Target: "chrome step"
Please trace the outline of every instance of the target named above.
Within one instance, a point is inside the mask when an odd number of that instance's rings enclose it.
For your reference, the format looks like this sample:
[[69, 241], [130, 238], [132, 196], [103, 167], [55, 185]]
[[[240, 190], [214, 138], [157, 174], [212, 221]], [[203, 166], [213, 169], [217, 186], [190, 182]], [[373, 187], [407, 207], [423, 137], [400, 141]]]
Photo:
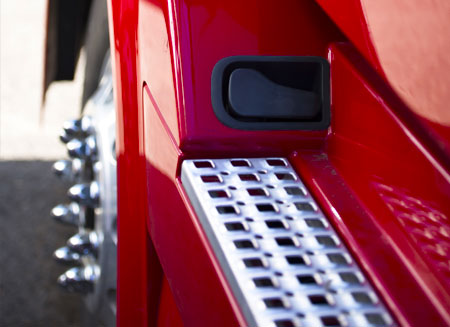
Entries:
[[181, 181], [234, 293], [250, 326], [357, 326], [393, 326], [393, 320], [353, 258], [286, 158], [238, 158], [234, 159], [217, 159], [185, 160], [182, 164]]

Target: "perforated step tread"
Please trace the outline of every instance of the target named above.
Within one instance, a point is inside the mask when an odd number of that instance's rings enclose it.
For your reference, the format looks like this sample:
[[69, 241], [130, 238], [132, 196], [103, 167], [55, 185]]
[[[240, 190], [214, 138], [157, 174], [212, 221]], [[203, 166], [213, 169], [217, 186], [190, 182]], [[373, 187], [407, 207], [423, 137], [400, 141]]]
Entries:
[[393, 320], [344, 245], [286, 158], [236, 158], [232, 159], [217, 159], [187, 160], [183, 162], [181, 180], [209, 240], [220, 262], [231, 287], [250, 326], [267, 327], [316, 326], [394, 326]]

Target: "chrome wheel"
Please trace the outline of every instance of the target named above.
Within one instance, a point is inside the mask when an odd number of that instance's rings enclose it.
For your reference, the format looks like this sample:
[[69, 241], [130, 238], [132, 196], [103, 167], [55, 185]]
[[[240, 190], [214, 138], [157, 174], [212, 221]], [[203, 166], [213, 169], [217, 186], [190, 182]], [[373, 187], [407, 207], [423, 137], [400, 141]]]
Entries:
[[88, 318], [83, 324], [87, 326], [114, 326], [116, 313], [116, 295], [117, 217], [115, 138], [115, 116], [110, 58], [108, 53], [103, 66], [101, 79], [97, 90], [88, 102], [81, 118], [64, 123], [60, 139], [67, 147], [70, 160], [61, 160], [56, 162], [53, 167], [55, 175], [75, 183], [68, 191], [69, 203], [56, 206], [50, 214], [57, 222], [77, 227], [79, 231], [68, 240], [66, 246], [56, 249], [54, 256], [57, 262], [73, 266], [58, 278], [58, 284], [68, 291], [82, 293]]

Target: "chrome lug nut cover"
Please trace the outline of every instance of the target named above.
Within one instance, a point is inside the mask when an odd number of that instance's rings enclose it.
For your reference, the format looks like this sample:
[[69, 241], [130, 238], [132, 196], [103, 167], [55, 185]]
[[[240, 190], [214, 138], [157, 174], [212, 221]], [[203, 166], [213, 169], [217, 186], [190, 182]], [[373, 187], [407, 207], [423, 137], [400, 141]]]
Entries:
[[97, 233], [93, 232], [87, 233], [78, 233], [73, 236], [67, 241], [67, 245], [70, 250], [80, 254], [91, 254], [95, 255], [98, 247], [98, 237]]
[[72, 268], [68, 270], [63, 274], [58, 277], [57, 283], [66, 290], [70, 292], [89, 293], [93, 291], [95, 281], [99, 278], [100, 273], [98, 267], [93, 265], [88, 265], [88, 266]]
[[68, 177], [71, 175], [72, 167], [72, 162], [69, 160], [57, 160], [53, 165], [53, 172], [59, 177]]
[[115, 111], [112, 93], [112, 78], [111, 67], [108, 54], [103, 70], [98, 89], [84, 107], [84, 112], [92, 115], [65, 122], [60, 137], [61, 141], [66, 144], [71, 161], [64, 161], [56, 163], [54, 169], [57, 175], [76, 184], [68, 190], [68, 196], [73, 202], [68, 205], [58, 205], [52, 211], [52, 215], [57, 221], [78, 226], [78, 233], [69, 239], [66, 246], [56, 250], [53, 256], [60, 263], [71, 264], [76, 267], [68, 270], [58, 278], [58, 284], [68, 291], [82, 293], [85, 306], [94, 314], [99, 315], [104, 326], [113, 326], [115, 320], [116, 304], [111, 295], [116, 289], [116, 259], [117, 249], [116, 216], [117, 212], [116, 199], [116, 170], [115, 149], [112, 145], [115, 140]]
[[63, 123], [63, 128], [60, 135], [60, 139], [62, 143], [67, 143], [73, 139], [78, 138], [84, 138], [91, 134], [93, 134], [94, 130], [91, 117], [87, 116], [83, 116], [81, 119], [68, 120]]
[[55, 260], [59, 263], [71, 265], [75, 265], [79, 264], [81, 259], [81, 255], [79, 253], [72, 250], [66, 246], [58, 249], [54, 252], [53, 256]]
[[84, 141], [77, 139], [71, 139], [67, 144], [68, 155], [72, 158], [82, 158], [86, 157], [86, 151], [87, 153], [86, 144]]
[[78, 158], [74, 158], [73, 160], [59, 160], [54, 163], [52, 168], [55, 175], [65, 180], [72, 181], [79, 177], [82, 173], [84, 166], [84, 161]]
[[76, 137], [84, 137], [93, 133], [94, 128], [93, 127], [92, 120], [90, 116], [84, 116], [79, 119], [69, 120], [68, 120], [63, 123], [63, 132], [68, 136], [73, 138]]
[[68, 195], [71, 200], [76, 202], [82, 205], [90, 207], [97, 207], [99, 203], [99, 190], [97, 182], [92, 182], [89, 184], [77, 184], [71, 187], [68, 191]]
[[69, 142], [69, 141], [74, 138], [69, 135], [63, 130], [60, 134], [59, 137], [60, 141], [65, 144]]
[[68, 120], [63, 123], [63, 130], [66, 134], [70, 136], [74, 136], [80, 133], [81, 131], [81, 119], [70, 119], [72, 120]]
[[64, 205], [60, 204], [53, 208], [51, 212], [51, 216], [57, 221], [64, 224], [76, 226], [79, 225], [80, 221], [80, 208], [78, 204], [74, 202], [71, 203], [66, 205]]
[[94, 136], [90, 136], [83, 140], [79, 139], [74, 139], [70, 140], [67, 144], [68, 154], [71, 158], [75, 158], [95, 160], [97, 152], [96, 143]]

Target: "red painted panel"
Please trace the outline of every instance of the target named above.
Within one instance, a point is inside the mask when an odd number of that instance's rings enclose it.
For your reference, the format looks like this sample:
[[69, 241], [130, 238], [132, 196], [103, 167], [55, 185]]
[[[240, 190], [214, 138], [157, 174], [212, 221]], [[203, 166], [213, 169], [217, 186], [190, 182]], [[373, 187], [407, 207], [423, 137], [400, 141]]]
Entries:
[[182, 89], [178, 84], [175, 78], [179, 73], [174, 62], [173, 51], [178, 47], [175, 33], [172, 29], [171, 22], [168, 11], [170, 1], [162, 0], [139, 0], [138, 29], [139, 63], [142, 81], [151, 81], [153, 95], [157, 101], [166, 122], [177, 144], [179, 144], [179, 129], [178, 108], [182, 109], [183, 105], [180, 99]]
[[[176, 164], [181, 153], [177, 146], [191, 151], [187, 155], [198, 154], [212, 146], [219, 151], [240, 152], [244, 150], [255, 153], [264, 149], [279, 153], [283, 151], [280, 144], [290, 149], [295, 149], [295, 141], [301, 140], [306, 148], [317, 148], [321, 146], [326, 132], [255, 132], [237, 131], [224, 126], [214, 117], [210, 101], [210, 74], [215, 63], [221, 58], [236, 54], [247, 54], [326, 55], [328, 42], [342, 37], [316, 4], [309, 1], [288, 1], [281, 8], [276, 1], [267, 1], [263, 7], [256, 1], [241, 2], [237, 1], [218, 3], [207, 1], [164, 1], [140, 0], [134, 17], [138, 20], [137, 27], [129, 23], [130, 34], [127, 39], [133, 47], [130, 52], [136, 55], [137, 79], [149, 84], [148, 92], [150, 99], [143, 112], [144, 119], [130, 110], [135, 132], [144, 131], [145, 149], [147, 160], [148, 197], [150, 214], [148, 226], [163, 268], [174, 293], [174, 297], [186, 325], [246, 325], [228, 288], [217, 263], [188, 205], [184, 202], [180, 202], [181, 187], [174, 182], [176, 177]], [[132, 146], [142, 155], [142, 144], [138, 142]], [[134, 86], [139, 83], [131, 79], [124, 81]], [[157, 185], [162, 191], [152, 192], [152, 186]], [[140, 158], [128, 157], [136, 164]], [[274, 23], [271, 28], [266, 22], [270, 20]], [[142, 170], [135, 165], [135, 174]], [[187, 266], [194, 267], [191, 271], [185, 271]], [[127, 95], [140, 94], [134, 90]], [[194, 262], [192, 258], [191, 253], [196, 253]], [[287, 14], [292, 15], [291, 19], [286, 19]], [[236, 147], [236, 140], [242, 147]], [[188, 206], [190, 215], [185, 212]]]
[[[118, 149], [119, 225], [118, 326], [147, 326], [156, 324], [161, 274], [160, 261], [185, 326], [237, 326], [246, 324], [178, 180], [180, 160], [185, 157], [210, 157], [288, 155], [297, 150], [301, 155], [290, 157], [352, 249], [400, 322], [414, 326], [449, 324], [448, 266], [441, 264], [448, 262], [448, 211], [449, 185], [446, 147], [436, 145], [427, 125], [408, 113], [403, 103], [394, 99], [388, 87], [378, 88], [380, 82], [372, 83], [367, 80], [376, 76], [364, 62], [353, 62], [347, 51], [332, 49], [333, 116], [332, 135], [326, 140], [327, 132], [275, 131], [239, 131], [223, 126], [213, 115], [210, 99], [210, 77], [213, 66], [221, 58], [237, 54], [268, 55], [326, 55], [329, 43], [344, 38], [318, 6], [310, 1], [285, 1], [281, 7], [278, 1], [227, 1], [218, 3], [204, 0], [174, 1], [124, 0], [110, 2], [111, 39], [115, 76], [115, 98], [118, 110]], [[305, 150], [325, 151], [327, 158], [318, 162]], [[149, 86], [142, 95], [142, 88], [145, 81]], [[446, 128], [438, 134], [445, 139]]]
[[168, 126], [162, 118], [161, 113], [149, 88], [145, 86], [144, 99], [145, 114], [144, 121], [145, 130], [146, 180], [148, 184], [148, 208], [149, 212], [148, 229], [153, 241], [166, 277], [173, 292], [174, 298], [185, 326], [201, 327], [218, 326], [245, 326], [246, 324], [207, 240], [177, 178], [177, 167], [181, 154], [176, 146]]
[[[325, 213], [346, 242], [348, 247], [385, 302], [392, 313], [401, 326], [447, 326], [447, 313], [438, 310], [441, 305], [433, 293], [440, 292], [436, 287], [439, 283], [418, 252], [417, 248], [406, 239], [402, 232], [394, 222], [380, 221], [376, 207], [371, 207], [361, 200], [361, 194], [352, 190], [353, 184], [347, 182], [325, 152], [304, 152], [298, 153], [291, 157], [291, 162], [296, 168], [311, 192], [320, 204]], [[441, 297], [445, 301], [447, 295]]]
[[414, 124], [426, 130], [429, 140], [433, 143], [432, 147], [437, 148], [440, 153], [437, 158], [445, 160], [444, 164], [450, 165], [450, 157], [446, 154], [450, 153], [450, 112], [447, 107], [450, 100], [450, 75], [445, 73], [450, 70], [450, 60], [448, 54], [450, 47], [450, 22], [447, 17], [450, 10], [450, 2], [446, 0], [427, 1], [419, 0], [379, 0], [375, 1], [361, 0], [353, 0], [343, 3], [337, 0], [316, 0], [381, 77], [384, 83], [388, 83], [408, 109], [410, 116], [414, 118]]
[[[317, 55], [326, 57], [329, 42], [344, 38], [316, 3], [305, 0], [292, 0], [284, 1], [282, 6], [275, 0], [265, 1], [263, 5], [258, 1], [225, 1], [219, 2], [203, 0], [171, 1], [141, 0], [139, 10], [139, 36], [140, 64], [143, 80], [149, 82], [156, 101], [178, 145], [185, 151], [201, 151], [208, 147], [220, 148], [224, 151], [235, 151], [235, 141], [239, 139], [241, 151], [255, 151], [254, 144], [259, 143], [259, 150], [279, 147], [293, 149], [296, 142], [302, 141], [304, 147], [315, 148], [320, 147], [325, 132], [294, 132], [290, 131], [276, 132], [271, 131], [261, 132], [234, 130], [221, 124], [213, 113], [210, 97], [211, 83], [210, 79], [213, 67], [222, 58], [234, 55]], [[166, 60], [170, 54], [172, 59], [171, 64]]]
[[348, 38], [358, 50], [370, 63], [373, 68], [382, 76], [385, 76], [379, 62], [377, 54], [374, 48], [367, 23], [366, 17], [360, 0], [353, 0], [347, 1], [344, 6], [341, 0], [316, 0], [321, 6], [332, 20], [336, 23], [339, 28]]
[[380, 0], [376, 1], [360, 0], [364, 11], [370, 38], [376, 51], [378, 59], [388, 81], [396, 92], [408, 106], [414, 112], [424, 119], [440, 124], [450, 129], [450, 113], [447, 109], [450, 98], [450, 76], [444, 72], [450, 71], [450, 61], [448, 54], [450, 47], [450, 22], [448, 18], [450, 11], [450, 2], [446, 0]]
[[[269, 132], [263, 133], [235, 131], [221, 125], [213, 115], [209, 99], [210, 89], [209, 77], [215, 63], [223, 57], [235, 54], [304, 54], [325, 56], [328, 42], [340, 36], [318, 6], [309, 1], [288, 1], [281, 8], [276, 1], [269, 1], [262, 7], [258, 1], [230, 1], [219, 4], [208, 1], [173, 1], [123, 0], [109, 2], [112, 53], [115, 78], [115, 99], [118, 110], [117, 150], [118, 154], [118, 209], [119, 221], [118, 326], [144, 326], [154, 323], [154, 315], [144, 308], [154, 308], [155, 294], [151, 289], [152, 285], [159, 285], [152, 276], [160, 276], [159, 267], [152, 267], [155, 255], [144, 232], [149, 200], [144, 178], [145, 164], [143, 141], [149, 135], [144, 135], [143, 112], [141, 105], [141, 92], [144, 81], [148, 81], [154, 94], [154, 101], [160, 109], [160, 116], [155, 118], [164, 122], [166, 130], [170, 132], [169, 144], [175, 148], [158, 149], [162, 162], [154, 161], [154, 172], [148, 176], [160, 176], [167, 169], [166, 160], [176, 163], [180, 154], [174, 146], [180, 145], [200, 152], [208, 146], [234, 151], [247, 149], [254, 152], [265, 148], [280, 152], [278, 145], [283, 144], [292, 149], [294, 142], [282, 142], [287, 138], [291, 141], [303, 140], [305, 147], [317, 148], [321, 145], [325, 132], [283, 133]], [[222, 322], [235, 323], [242, 320], [223, 281], [204, 238], [199, 237], [198, 241], [192, 245], [199, 254], [199, 262], [207, 261], [216, 274], [206, 269], [191, 278], [205, 277], [205, 284], [214, 287], [204, 288], [205, 299], [221, 308], [219, 313], [212, 314], [213, 310], [200, 312], [212, 315], [203, 321], [215, 321], [221, 317], [226, 317]], [[170, 252], [171, 246], [162, 235], [170, 231], [163, 229], [161, 233], [151, 235], [170, 284], [179, 292], [175, 295], [178, 305], [187, 306], [190, 310], [180, 309], [182, 316], [190, 323], [199, 317], [194, 315], [201, 308], [199, 296], [192, 298], [191, 294], [200, 294], [181, 274], [184, 269], [175, 253]], [[175, 169], [165, 182], [173, 197], [180, 192], [175, 187]], [[157, 210], [159, 218], [167, 198], [154, 202], [150, 195], [151, 210]], [[235, 142], [243, 138], [242, 148], [236, 149]], [[254, 143], [261, 138], [265, 141], [256, 148]], [[271, 29], [266, 22], [270, 20], [274, 23]], [[167, 138], [166, 133], [155, 137]], [[185, 234], [186, 243], [192, 242]], [[183, 211], [183, 206], [179, 202], [179, 210]], [[236, 30], [248, 32], [235, 34]], [[150, 230], [154, 228], [150, 219]], [[286, 14], [293, 16], [287, 20]]]
[[[364, 75], [363, 62], [355, 60], [356, 56], [346, 56], [352, 51], [348, 46], [340, 45], [332, 48], [330, 57], [332, 70], [332, 133], [328, 138], [324, 156], [300, 155], [301, 159], [293, 159], [299, 164], [300, 172], [317, 194], [327, 212], [335, 221], [337, 225], [345, 226], [341, 230], [353, 249], [384, 294], [401, 321], [413, 326], [433, 325], [440, 326], [449, 325], [450, 281], [448, 277], [450, 257], [449, 245], [450, 209], [448, 202], [450, 195], [450, 184], [449, 171], [438, 162], [422, 143], [420, 136], [411, 131], [399, 118], [389, 100], [389, 93], [379, 93], [378, 84], [372, 80], [373, 74]], [[355, 198], [354, 209], [350, 204], [345, 205], [345, 198]], [[347, 184], [351, 192], [346, 191]]]
[[325, 134], [321, 132], [294, 132], [290, 131], [276, 132], [270, 131], [262, 132], [234, 130], [221, 124], [213, 113], [210, 100], [211, 74], [214, 65], [222, 58], [234, 55], [316, 55], [325, 57], [329, 42], [343, 37], [323, 12], [318, 5], [311, 1], [287, 0], [281, 6], [279, 1], [266, 1], [262, 4], [258, 0], [244, 1], [230, 1], [216, 2], [198, 1], [186, 1], [180, 10], [180, 26], [190, 26], [190, 42], [180, 42], [180, 58], [183, 71], [183, 85], [192, 85], [193, 93], [185, 93], [186, 105], [181, 120], [184, 131], [181, 141], [181, 149], [188, 151], [195, 151], [207, 147], [221, 148], [225, 151], [230, 151], [238, 138], [241, 151], [255, 150], [254, 144], [258, 142], [259, 150], [274, 148], [293, 148], [293, 144], [301, 141], [305, 147], [317, 147], [318, 139]]
[[117, 137], [116, 142], [118, 173], [117, 179], [118, 187], [118, 269], [117, 308], [117, 325], [142, 327], [147, 326], [155, 326], [159, 297], [161, 278], [161, 270], [154, 249], [146, 231], [146, 185], [144, 180], [135, 172], [144, 171], [145, 163], [144, 158], [140, 152], [140, 143], [143, 139], [139, 132], [140, 89], [137, 82], [138, 71], [135, 60], [137, 51], [136, 42], [137, 1], [109, 1], [109, 11], [112, 61], [114, 76], [115, 100], [117, 111]]
[[161, 289], [160, 302], [158, 312], [158, 322], [157, 327], [182, 327], [183, 323], [177, 307], [175, 302], [173, 296], [166, 278], [164, 278], [162, 284]]

